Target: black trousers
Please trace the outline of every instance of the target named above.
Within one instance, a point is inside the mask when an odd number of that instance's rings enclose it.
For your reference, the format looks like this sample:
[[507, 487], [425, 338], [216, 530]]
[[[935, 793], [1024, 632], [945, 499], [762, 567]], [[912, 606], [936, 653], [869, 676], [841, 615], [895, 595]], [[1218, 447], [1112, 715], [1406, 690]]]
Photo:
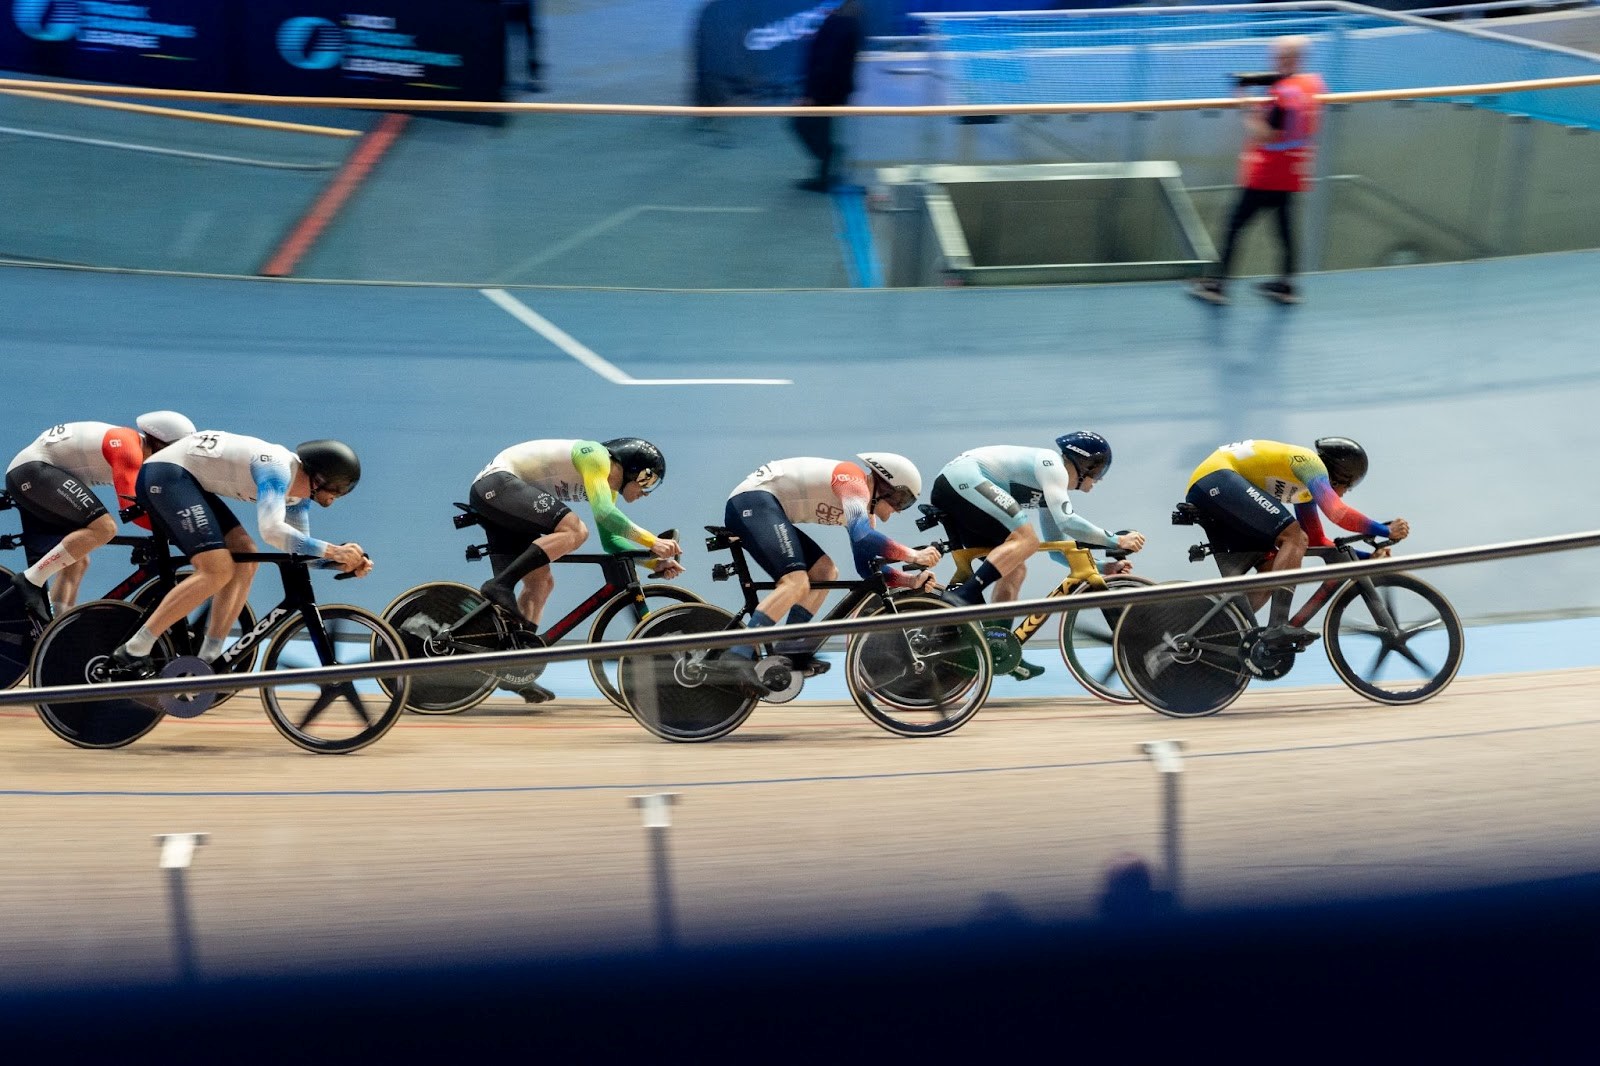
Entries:
[[834, 177], [833, 168], [837, 153], [837, 147], [833, 139], [833, 118], [829, 116], [794, 116], [791, 121], [795, 134], [810, 154], [818, 161], [818, 179], [828, 181]]
[[541, 75], [541, 67], [539, 50], [538, 0], [502, 0], [502, 9], [509, 29], [512, 23], [520, 24], [524, 36], [527, 74], [531, 79], [538, 79]]
[[1255, 215], [1264, 210], [1276, 215], [1276, 228], [1281, 250], [1281, 276], [1286, 279], [1293, 276], [1296, 269], [1295, 240], [1293, 218], [1295, 194], [1286, 191], [1243, 188], [1235, 205], [1229, 221], [1220, 263], [1221, 278], [1229, 278], [1240, 234]]

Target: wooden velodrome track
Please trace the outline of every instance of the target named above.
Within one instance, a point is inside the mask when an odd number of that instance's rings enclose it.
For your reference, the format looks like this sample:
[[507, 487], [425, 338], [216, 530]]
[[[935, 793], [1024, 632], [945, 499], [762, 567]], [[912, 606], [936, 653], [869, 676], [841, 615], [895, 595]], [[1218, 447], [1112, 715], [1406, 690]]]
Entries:
[[1594, 871], [1600, 864], [1600, 793], [1592, 787], [1600, 711], [1592, 690], [1600, 670], [1459, 679], [1436, 700], [1410, 709], [1381, 708], [1340, 689], [1255, 689], [1218, 717], [1183, 722], [1083, 699], [994, 701], [964, 729], [943, 739], [905, 740], [880, 731], [847, 704], [762, 706], [738, 733], [710, 745], [660, 743], [600, 700], [568, 700], [534, 711], [497, 700], [466, 716], [405, 718], [383, 741], [352, 757], [313, 757], [282, 740], [249, 692], [195, 721], [166, 720], [141, 741], [115, 752], [79, 751], [56, 739], [24, 708], [0, 714], [0, 841], [7, 920], [0, 924], [0, 986], [21, 987], [100, 979], [168, 980], [175, 968], [166, 874], [158, 869], [154, 833], [208, 832], [186, 882], [201, 973], [226, 976], [648, 949], [656, 939], [649, 846], [632, 795], [678, 792], [670, 838], [675, 920], [685, 946], [1092, 917], [1108, 863], [1123, 854], [1161, 858], [1159, 780], [1137, 745], [1162, 738], [1185, 742], [1183, 904], [1195, 910], [1381, 896], [1391, 892], [1505, 884]]

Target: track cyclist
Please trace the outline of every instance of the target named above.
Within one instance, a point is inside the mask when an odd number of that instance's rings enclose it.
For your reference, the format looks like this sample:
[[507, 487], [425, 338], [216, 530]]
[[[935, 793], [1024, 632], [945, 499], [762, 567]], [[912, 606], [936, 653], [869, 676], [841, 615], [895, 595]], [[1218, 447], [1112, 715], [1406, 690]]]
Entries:
[[[14, 576], [13, 583], [30, 612], [43, 623], [74, 605], [92, 553], [116, 536], [117, 522], [89, 487], [110, 484], [119, 499], [132, 499], [141, 463], [156, 451], [196, 430], [191, 420], [174, 411], [153, 411], [138, 416], [135, 429], [94, 421], [69, 422], [50, 427], [12, 459], [6, 474], [6, 488], [20, 511], [28, 567]], [[46, 587], [53, 577], [55, 581], [46, 599]]]
[[[668, 580], [682, 573], [679, 542], [657, 536], [633, 523], [617, 506], [618, 497], [630, 504], [655, 491], [666, 475], [665, 455], [653, 443], [633, 436], [604, 441], [561, 439], [531, 440], [502, 450], [475, 478], [468, 498], [486, 528], [493, 577], [480, 588], [484, 597], [536, 629], [555, 584], [548, 563], [576, 550], [590, 535], [585, 521], [568, 507], [568, 502], [587, 501], [605, 552], [619, 552], [637, 543], [655, 555], [654, 576]], [[555, 695], [530, 679], [516, 690], [531, 702], [544, 702]]]
[[259, 535], [278, 550], [330, 559], [343, 571], [364, 578], [373, 566], [357, 543], [332, 544], [309, 536], [310, 502], [326, 507], [353, 489], [361, 477], [361, 463], [354, 450], [342, 442], [327, 439], [308, 441], [292, 450], [251, 436], [210, 430], [190, 435], [151, 456], [140, 470], [135, 496], [157, 532], [168, 538], [190, 561], [195, 570], [168, 593], [129, 640], [114, 650], [111, 658], [121, 674], [134, 677], [149, 676], [155, 667], [150, 654], [159, 636], [210, 598], [213, 603], [199, 657], [212, 663], [223, 650], [228, 631], [246, 601], [257, 565], [235, 561], [232, 552], [254, 553], [256, 546], [222, 498], [256, 502]]
[[[889, 566], [883, 571], [891, 587], [913, 588], [928, 585], [941, 554], [934, 548], [915, 549], [899, 544], [876, 529], [876, 524], [912, 506], [920, 494], [922, 479], [917, 467], [903, 455], [887, 452], [862, 452], [850, 462], [808, 456], [765, 463], [736, 486], [726, 504], [724, 526], [741, 539], [748, 553], [778, 585], [757, 607], [747, 624], [753, 629], [775, 625], [781, 616], [789, 625], [811, 621], [829, 590], [812, 588], [812, 583], [838, 580], [838, 566], [798, 525], [830, 525], [846, 527], [858, 575], [870, 577], [876, 559], [911, 563], [925, 571], [917, 575]], [[794, 668], [813, 674], [825, 671], [827, 664], [816, 658], [817, 640], [778, 641], [773, 653], [787, 657]], [[755, 686], [754, 646], [733, 647], [721, 660], [740, 682]]]
[[[1318, 510], [1343, 529], [1399, 542], [1409, 535], [1409, 523], [1402, 517], [1379, 523], [1346, 504], [1341, 498], [1358, 485], [1368, 473], [1369, 461], [1363, 446], [1347, 437], [1323, 437], [1308, 447], [1265, 440], [1246, 440], [1219, 447], [1191, 473], [1186, 501], [1199, 511], [1202, 526], [1230, 552], [1270, 552], [1257, 569], [1272, 573], [1300, 568], [1308, 546], [1329, 546]], [[1317, 638], [1302, 627], [1276, 623], [1263, 632], [1263, 640], [1270, 645], [1302, 648]], [[1270, 589], [1249, 593], [1251, 609], [1259, 611], [1272, 595]], [[1387, 547], [1375, 554], [1388, 555]]]
[[[944, 513], [944, 524], [954, 548], [990, 548], [989, 554], [963, 583], [945, 590], [945, 598], [956, 605], [974, 605], [984, 602], [985, 591], [993, 585], [993, 603], [1016, 601], [1027, 573], [1027, 562], [1039, 549], [1041, 542], [1068, 539], [1137, 553], [1146, 544], [1144, 534], [1135, 531], [1119, 534], [1106, 531], [1074, 511], [1068, 491], [1090, 492], [1108, 473], [1113, 459], [1110, 444], [1097, 432], [1073, 431], [1056, 438], [1054, 449], [1004, 445], [981, 447], [960, 454], [940, 471], [931, 490], [930, 502]], [[1044, 672], [1043, 667], [1021, 660], [1012, 675], [1025, 681]], [[1126, 572], [1132, 567], [1125, 559], [1103, 563], [1102, 572], [1108, 575]], [[1043, 537], [1028, 520], [1033, 509], [1037, 509]], [[1010, 628], [1009, 621], [989, 624]]]

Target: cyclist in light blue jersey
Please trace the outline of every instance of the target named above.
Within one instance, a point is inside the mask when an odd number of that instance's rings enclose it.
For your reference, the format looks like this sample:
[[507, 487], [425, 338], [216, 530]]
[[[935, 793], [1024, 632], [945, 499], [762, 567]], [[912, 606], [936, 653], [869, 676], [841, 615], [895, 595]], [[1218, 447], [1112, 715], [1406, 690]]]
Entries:
[[[1144, 547], [1145, 537], [1139, 532], [1111, 533], [1075, 512], [1067, 491], [1091, 491], [1111, 467], [1112, 453], [1107, 440], [1096, 432], [1076, 431], [1057, 437], [1056, 450], [1006, 445], [981, 447], [962, 453], [943, 468], [935, 480], [929, 500], [943, 512], [952, 550], [964, 548], [990, 549], [987, 556], [966, 581], [945, 591], [945, 597], [958, 605], [982, 604], [986, 590], [994, 585], [993, 603], [1017, 600], [1026, 574], [1026, 561], [1038, 551], [1041, 542], [1070, 539], [1084, 545], [1095, 545], [1135, 552]], [[1125, 560], [1104, 564], [1103, 573], [1116, 574], [1132, 568]], [[1037, 509], [1043, 538], [1028, 520], [1030, 510]], [[1031, 672], [1042, 673], [1042, 668], [1028, 664]]]

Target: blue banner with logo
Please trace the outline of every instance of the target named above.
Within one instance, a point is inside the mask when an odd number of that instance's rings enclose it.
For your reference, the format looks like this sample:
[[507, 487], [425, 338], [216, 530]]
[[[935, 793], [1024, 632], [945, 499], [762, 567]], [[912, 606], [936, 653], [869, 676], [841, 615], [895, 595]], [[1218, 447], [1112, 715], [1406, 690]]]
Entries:
[[243, 12], [241, 69], [250, 91], [282, 95], [311, 95], [500, 100], [504, 81], [504, 25], [498, 0], [289, 0], [252, 0]]
[[228, 88], [229, 6], [209, 0], [145, 0], [139, 4], [106, 0], [2, 0], [7, 11], [0, 19], [0, 68], [79, 80], [216, 91]]
[[80, 80], [170, 88], [300, 95], [500, 100], [504, 83], [504, 28], [499, 0], [251, 0], [246, 4], [215, 0], [0, 0], [0, 69]]

